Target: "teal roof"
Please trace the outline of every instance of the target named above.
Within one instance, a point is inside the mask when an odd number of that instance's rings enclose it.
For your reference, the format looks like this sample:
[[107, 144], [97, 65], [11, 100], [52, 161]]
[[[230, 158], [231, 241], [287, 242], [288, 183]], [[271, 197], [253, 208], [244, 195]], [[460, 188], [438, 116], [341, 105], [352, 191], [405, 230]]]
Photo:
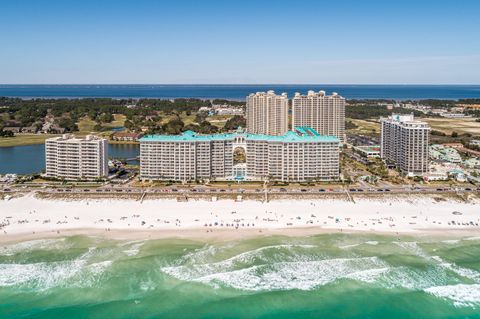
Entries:
[[215, 134], [205, 135], [198, 134], [192, 131], [186, 131], [179, 135], [147, 135], [141, 138], [139, 142], [160, 141], [168, 142], [195, 141], [211, 141], [232, 140], [236, 137], [241, 136], [245, 137], [246, 140], [263, 141], [290, 142], [340, 142], [335, 136], [323, 136], [310, 127], [296, 127], [294, 131], [287, 131], [284, 135], [280, 136], [264, 135], [260, 134], [238, 133]]

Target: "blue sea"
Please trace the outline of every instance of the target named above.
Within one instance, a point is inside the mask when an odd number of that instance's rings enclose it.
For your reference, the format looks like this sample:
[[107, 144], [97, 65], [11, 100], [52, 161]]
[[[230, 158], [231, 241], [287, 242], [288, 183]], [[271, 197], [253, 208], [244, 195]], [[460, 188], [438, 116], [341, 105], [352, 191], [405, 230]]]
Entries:
[[289, 85], [271, 84], [261, 85], [0, 85], [0, 96], [29, 98], [71, 98], [94, 97], [127, 98], [162, 98], [166, 99], [179, 98], [201, 98], [210, 99], [219, 98], [239, 100], [244, 100], [247, 95], [253, 92], [272, 90], [279, 92], [287, 92], [291, 97], [296, 92], [305, 93], [309, 90], [324, 90], [328, 93], [336, 92], [349, 99], [393, 99], [397, 100], [418, 99], [449, 99], [454, 100], [464, 98], [480, 98], [480, 85], [362, 85], [302, 84]]

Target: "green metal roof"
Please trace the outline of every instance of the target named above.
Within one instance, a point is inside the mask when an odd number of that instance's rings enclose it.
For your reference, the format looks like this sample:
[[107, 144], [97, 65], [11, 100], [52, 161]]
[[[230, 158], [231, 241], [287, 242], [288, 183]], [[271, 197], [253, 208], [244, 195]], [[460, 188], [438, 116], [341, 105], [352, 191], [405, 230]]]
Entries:
[[260, 141], [287, 142], [340, 142], [335, 136], [323, 136], [310, 127], [296, 127], [295, 131], [287, 131], [284, 135], [280, 136], [264, 135], [260, 134], [238, 133], [215, 134], [205, 135], [198, 134], [192, 131], [186, 131], [179, 135], [148, 135], [141, 138], [139, 142], [150, 142], [154, 141], [173, 142], [179, 142], [186, 141], [184, 142], [199, 141], [213, 141], [234, 140], [235, 137], [242, 136], [247, 140]]

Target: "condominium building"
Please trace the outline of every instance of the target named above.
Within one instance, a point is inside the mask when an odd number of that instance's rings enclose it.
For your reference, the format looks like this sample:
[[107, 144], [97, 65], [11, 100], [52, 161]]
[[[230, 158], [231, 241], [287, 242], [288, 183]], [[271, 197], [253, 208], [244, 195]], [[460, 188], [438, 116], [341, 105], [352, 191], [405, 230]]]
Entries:
[[266, 93], [264, 92], [258, 92], [254, 94], [250, 94], [246, 99], [246, 128], [248, 133], [255, 134], [259, 134], [279, 136], [282, 135], [288, 131], [288, 97], [286, 93], [282, 93], [281, 95], [276, 95], [273, 90]]
[[336, 93], [332, 93], [332, 95], [326, 95], [324, 91], [315, 92], [309, 90], [306, 96], [296, 92], [292, 102], [292, 127], [305, 126], [313, 128], [321, 135], [335, 136], [343, 142], [345, 139], [345, 99]]
[[46, 176], [49, 177], [70, 180], [92, 180], [108, 176], [108, 143], [106, 139], [90, 135], [83, 138], [76, 137], [70, 134], [66, 134], [59, 137], [48, 138], [45, 143], [46, 165]]
[[[146, 136], [140, 139], [140, 178], [147, 180], [170, 180], [186, 182], [196, 180], [233, 180], [262, 181], [267, 180], [290, 181], [325, 181], [338, 179], [339, 173], [339, 141], [336, 137], [328, 136], [322, 136], [310, 128], [300, 127], [281, 136], [264, 135], [239, 132], [228, 134], [200, 135], [190, 131], [175, 136], [161, 135]], [[244, 156], [233, 155], [239, 154]]]
[[425, 122], [415, 120], [413, 114], [409, 115], [400, 115], [394, 114], [386, 118], [381, 118], [381, 157], [387, 161], [396, 164], [402, 172], [410, 176], [422, 175], [428, 172], [429, 166], [429, 140], [430, 126]]

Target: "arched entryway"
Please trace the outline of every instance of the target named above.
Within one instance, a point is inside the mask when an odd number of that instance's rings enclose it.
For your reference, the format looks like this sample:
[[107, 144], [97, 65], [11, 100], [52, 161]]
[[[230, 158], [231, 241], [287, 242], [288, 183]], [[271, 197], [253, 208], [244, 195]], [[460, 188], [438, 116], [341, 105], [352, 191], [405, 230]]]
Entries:
[[240, 181], [244, 180], [246, 176], [246, 152], [245, 148], [241, 146], [238, 146], [234, 148], [233, 153], [233, 176], [235, 180]]

